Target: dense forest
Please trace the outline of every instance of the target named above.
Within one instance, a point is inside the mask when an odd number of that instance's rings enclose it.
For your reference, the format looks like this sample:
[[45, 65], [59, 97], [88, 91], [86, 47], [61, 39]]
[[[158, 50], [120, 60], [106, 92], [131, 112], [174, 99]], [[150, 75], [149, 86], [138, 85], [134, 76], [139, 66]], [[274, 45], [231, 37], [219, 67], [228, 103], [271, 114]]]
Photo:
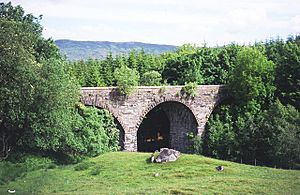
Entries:
[[156, 55], [147, 53], [142, 50], [131, 50], [128, 54], [115, 56], [110, 53], [103, 59], [91, 59], [71, 62], [61, 56], [53, 41], [42, 37], [41, 17], [36, 17], [30, 14], [26, 14], [20, 6], [14, 7], [9, 3], [0, 3], [0, 10], [0, 114], [0, 142], [2, 159], [15, 159], [26, 153], [36, 153], [44, 155], [51, 155], [61, 160], [69, 159], [73, 160], [87, 156], [94, 156], [109, 151], [115, 151], [119, 149], [119, 132], [112, 116], [107, 111], [86, 107], [78, 102], [80, 86], [117, 86], [122, 96], [130, 95], [138, 85], [154, 86], [165, 85], [184, 85], [189, 86], [209, 84], [224, 84], [232, 95], [232, 99], [220, 105], [211, 116], [208, 123], [203, 137], [191, 136], [194, 141], [194, 152], [216, 158], [246, 163], [257, 162], [261, 165], [300, 169], [300, 36], [291, 36], [284, 40], [279, 38], [249, 45], [243, 45], [233, 44], [215, 47], [199, 46], [189, 44], [181, 46], [175, 51]]

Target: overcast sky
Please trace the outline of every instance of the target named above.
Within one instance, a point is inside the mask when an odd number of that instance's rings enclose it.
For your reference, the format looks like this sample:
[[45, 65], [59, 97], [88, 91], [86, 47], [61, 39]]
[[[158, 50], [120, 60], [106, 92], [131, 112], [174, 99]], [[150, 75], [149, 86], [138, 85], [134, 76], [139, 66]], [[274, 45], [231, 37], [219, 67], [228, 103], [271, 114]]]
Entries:
[[56, 39], [90, 40], [101, 41], [113, 41], [117, 42], [134, 41], [153, 43], [179, 45], [186, 43], [194, 43], [198, 44], [205, 43], [211, 46], [226, 44], [232, 42], [246, 44], [277, 37], [285, 38], [289, 35], [300, 34], [300, 0], [204, 0], [90, 0], [11, 0], [14, 5], [20, 5], [25, 9], [26, 13], [32, 13], [37, 16], [43, 14], [43, 19], [41, 23], [44, 27], [44, 36]]

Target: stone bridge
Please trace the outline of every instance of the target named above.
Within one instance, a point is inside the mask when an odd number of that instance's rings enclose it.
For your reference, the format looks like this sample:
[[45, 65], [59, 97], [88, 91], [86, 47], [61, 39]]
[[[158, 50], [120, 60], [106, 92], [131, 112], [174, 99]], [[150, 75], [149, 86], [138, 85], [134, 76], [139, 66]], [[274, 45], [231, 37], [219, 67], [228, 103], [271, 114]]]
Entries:
[[183, 93], [182, 86], [158, 86], [152, 87], [140, 86], [130, 95], [125, 97], [120, 95], [115, 87], [87, 87], [81, 88], [81, 102], [84, 104], [106, 109], [113, 115], [118, 123], [121, 130], [120, 142], [123, 149], [129, 151], [153, 151], [162, 147], [169, 147], [184, 152], [189, 152], [189, 147], [191, 143], [186, 134], [191, 132], [195, 134], [202, 135], [207, 121], [214, 108], [227, 97], [224, 86], [220, 85], [201, 85], [197, 87], [195, 98], [188, 97]]

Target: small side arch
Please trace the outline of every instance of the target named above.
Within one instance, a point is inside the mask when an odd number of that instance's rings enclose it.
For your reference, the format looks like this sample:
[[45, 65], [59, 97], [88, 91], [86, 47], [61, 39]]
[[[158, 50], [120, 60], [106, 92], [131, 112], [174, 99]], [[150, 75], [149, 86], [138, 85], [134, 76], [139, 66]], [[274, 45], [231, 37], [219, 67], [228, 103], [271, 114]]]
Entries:
[[113, 117], [118, 129], [119, 129], [119, 140], [120, 150], [124, 150], [125, 135], [124, 126], [124, 125], [121, 120], [119, 120], [117, 116], [113, 111], [112, 113], [112, 109], [108, 106], [105, 104], [101, 104], [103, 103], [96, 102], [94, 106], [94, 104], [90, 105], [88, 104], [84, 104], [87, 106], [93, 106], [99, 109], [104, 109], [108, 111]]

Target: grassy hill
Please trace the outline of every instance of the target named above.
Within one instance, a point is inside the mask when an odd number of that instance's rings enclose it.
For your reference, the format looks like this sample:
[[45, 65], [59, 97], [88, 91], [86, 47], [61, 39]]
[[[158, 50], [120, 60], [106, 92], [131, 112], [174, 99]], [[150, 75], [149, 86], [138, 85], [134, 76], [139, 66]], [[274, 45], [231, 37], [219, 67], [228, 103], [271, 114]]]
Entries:
[[[105, 154], [98, 157], [89, 159], [76, 165], [71, 165], [45, 168], [29, 172], [25, 176], [17, 178], [15, 181], [0, 186], [0, 194], [7, 194], [7, 189], [15, 189], [17, 194], [123, 194], [300, 194], [300, 171], [292, 170], [282, 170], [270, 168], [250, 166], [193, 155], [182, 155], [177, 162], [162, 164], [150, 164], [145, 161], [151, 154], [142, 153], [114, 152]], [[215, 167], [222, 164], [226, 169], [222, 172], [216, 172]], [[154, 175], [158, 172], [158, 176]]]
[[98, 58], [100, 59], [105, 57], [111, 51], [113, 55], [120, 54], [124, 54], [128, 53], [132, 49], [140, 50], [142, 49], [146, 52], [154, 54], [159, 54], [168, 51], [174, 50], [177, 46], [169, 45], [151, 44], [147, 43], [135, 42], [119, 42], [97, 41], [78, 41], [62, 39], [60, 40], [56, 40], [55, 42], [58, 47], [63, 55], [66, 55], [69, 60], [76, 60], [92, 58]]

